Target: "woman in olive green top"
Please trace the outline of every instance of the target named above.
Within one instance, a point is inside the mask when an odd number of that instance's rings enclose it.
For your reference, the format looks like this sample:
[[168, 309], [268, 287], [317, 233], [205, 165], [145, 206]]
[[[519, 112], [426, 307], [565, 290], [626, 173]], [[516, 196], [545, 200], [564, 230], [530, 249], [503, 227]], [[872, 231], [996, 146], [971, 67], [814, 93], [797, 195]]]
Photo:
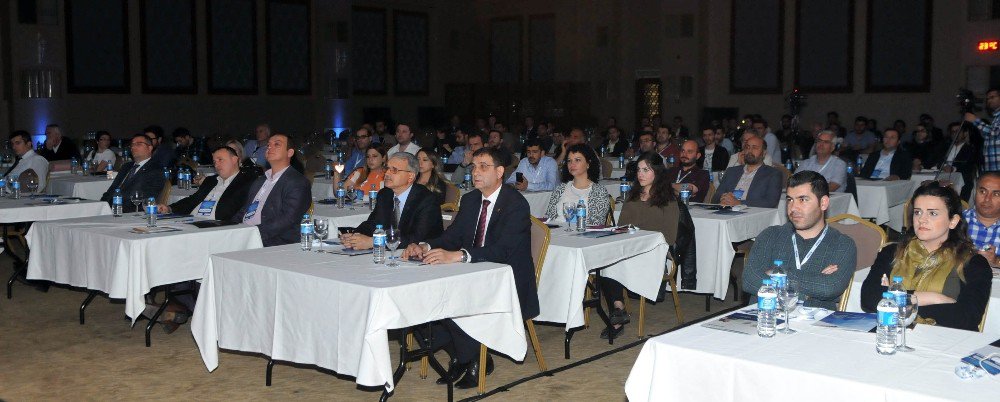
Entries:
[[[674, 199], [670, 180], [666, 176], [662, 157], [652, 151], [641, 155], [638, 160], [637, 179], [638, 185], [633, 187], [625, 196], [625, 200], [619, 220], [620, 225], [631, 224], [646, 230], [661, 232], [669, 245], [676, 242], [681, 211]], [[623, 286], [615, 280], [602, 277], [600, 285], [609, 309], [612, 327], [604, 329], [600, 337], [604, 339], [614, 338], [620, 335], [630, 318], [629, 314], [624, 311], [623, 296]]]

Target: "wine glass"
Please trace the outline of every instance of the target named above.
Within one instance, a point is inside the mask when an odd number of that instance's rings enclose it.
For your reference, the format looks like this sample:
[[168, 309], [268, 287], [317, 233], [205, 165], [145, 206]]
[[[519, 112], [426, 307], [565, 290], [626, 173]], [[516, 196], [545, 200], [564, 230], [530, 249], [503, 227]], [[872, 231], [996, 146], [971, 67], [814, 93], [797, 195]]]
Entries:
[[25, 186], [31, 196], [32, 200], [34, 198], [39, 186], [38, 178], [33, 176], [32, 177], [28, 177]]
[[386, 233], [386, 244], [390, 251], [389, 256], [389, 260], [387, 266], [391, 267], [395, 267], [399, 265], [398, 261], [396, 261], [395, 252], [401, 242], [399, 230], [390, 224]]
[[785, 327], [777, 331], [785, 334], [792, 334], [798, 331], [790, 329], [790, 310], [797, 306], [799, 295], [798, 282], [791, 280], [786, 280], [785, 286], [777, 289], [778, 300], [785, 314]]
[[137, 190], [131, 193], [131, 200], [132, 204], [134, 204], [136, 211], [139, 216], [143, 215], [144, 213], [140, 208], [144, 198], [142, 192]]
[[902, 338], [901, 343], [896, 349], [897, 351], [908, 352], [914, 351], [914, 348], [907, 346], [906, 341], [906, 328], [916, 319], [918, 311], [918, 300], [916, 294], [909, 294], [905, 296], [907, 302], [900, 306], [900, 314], [899, 321], [902, 326], [901, 333]]
[[575, 216], [576, 205], [572, 203], [566, 202], [568, 203], [563, 203], [562, 210], [563, 208], [563, 215], [567, 223], [567, 228], [564, 230], [568, 232], [573, 231], [572, 225], [573, 219]]
[[314, 231], [318, 240], [320, 240], [320, 249], [322, 249], [324, 244], [323, 242], [328, 238], [329, 234], [329, 220], [327, 219], [318, 218], [314, 220]]

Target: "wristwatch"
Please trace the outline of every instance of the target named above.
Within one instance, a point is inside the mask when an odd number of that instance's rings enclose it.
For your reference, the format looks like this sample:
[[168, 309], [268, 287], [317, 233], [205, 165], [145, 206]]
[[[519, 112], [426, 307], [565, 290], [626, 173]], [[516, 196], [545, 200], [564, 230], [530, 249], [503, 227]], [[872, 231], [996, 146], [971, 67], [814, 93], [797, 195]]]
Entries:
[[469, 252], [465, 249], [464, 248], [460, 250], [463, 254], [461, 262], [464, 263], [470, 263], [471, 261], [471, 256]]

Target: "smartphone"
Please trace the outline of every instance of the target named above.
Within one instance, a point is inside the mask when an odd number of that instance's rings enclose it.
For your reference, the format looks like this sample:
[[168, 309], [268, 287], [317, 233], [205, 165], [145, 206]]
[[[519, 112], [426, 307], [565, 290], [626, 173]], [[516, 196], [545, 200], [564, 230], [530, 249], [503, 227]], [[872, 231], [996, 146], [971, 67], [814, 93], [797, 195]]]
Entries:
[[523, 182], [524, 180], [524, 176], [522, 172], [516, 172], [516, 181], [519, 182]]

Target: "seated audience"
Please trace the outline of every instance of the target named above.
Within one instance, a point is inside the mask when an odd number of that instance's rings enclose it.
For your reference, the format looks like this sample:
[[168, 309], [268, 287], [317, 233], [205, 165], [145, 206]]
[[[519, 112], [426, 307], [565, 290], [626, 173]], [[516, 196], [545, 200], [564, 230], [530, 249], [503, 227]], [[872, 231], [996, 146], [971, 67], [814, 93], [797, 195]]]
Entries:
[[447, 181], [441, 173], [441, 161], [436, 152], [432, 148], [424, 147], [415, 155], [418, 162], [418, 174], [415, 182], [425, 187], [433, 194], [439, 205], [444, 203], [447, 194]]
[[614, 157], [618, 157], [624, 154], [629, 147], [628, 143], [625, 139], [621, 138], [621, 134], [620, 129], [616, 126], [609, 126], [607, 129], [607, 138], [602, 145], [605, 150], [607, 156]]
[[823, 176], [813, 171], [802, 171], [791, 176], [788, 183], [786, 201], [786, 212], [788, 222], [783, 225], [767, 228], [757, 236], [748, 256], [742, 278], [743, 289], [752, 294], [761, 286], [761, 280], [768, 278], [775, 260], [781, 260], [788, 279], [799, 283], [800, 297], [807, 307], [820, 307], [835, 311], [840, 298], [852, 279], [856, 268], [856, 245], [852, 239], [826, 224], [825, 215], [830, 203], [828, 184]]
[[883, 179], [888, 181], [897, 180], [907, 180], [911, 177], [913, 169], [912, 158], [909, 152], [905, 149], [899, 147], [899, 134], [894, 128], [888, 128], [883, 133], [883, 150], [869, 154], [867, 159], [861, 172], [861, 177], [875, 179]]
[[235, 215], [233, 220], [258, 227], [264, 246], [268, 247], [299, 242], [299, 224], [309, 209], [311, 201], [311, 187], [308, 180], [300, 173], [294, 169], [290, 169], [291, 161], [295, 156], [296, 148], [291, 137], [286, 134], [276, 133], [268, 138], [266, 157], [270, 167], [262, 177], [258, 177], [251, 186], [245, 204]]
[[144, 128], [144, 133], [150, 140], [154, 149], [150, 162], [152, 166], [156, 166], [161, 169], [165, 167], [173, 167], [176, 163], [176, 159], [173, 152], [163, 141], [164, 135], [164, 131], [162, 127], [155, 125]]
[[[16, 156], [13, 164], [4, 173], [3, 177], [7, 178], [10, 177], [19, 178], [21, 174], [27, 171], [32, 171], [37, 175], [39, 187], [36, 192], [43, 193], [47, 184], [46, 180], [49, 170], [49, 161], [34, 152], [33, 147], [32, 139], [29, 133], [23, 130], [19, 130], [12, 133], [10, 140], [12, 149]], [[22, 191], [26, 191], [22, 186]]]
[[452, 154], [457, 146], [458, 145], [453, 135], [445, 128], [438, 128], [435, 132], [435, 136], [434, 141], [431, 147], [436, 154], [448, 156]]
[[254, 132], [255, 138], [247, 141], [244, 146], [244, 153], [247, 158], [249, 158], [250, 162], [258, 166], [264, 167], [266, 164], [266, 155], [268, 140], [271, 134], [271, 129], [269, 125], [265, 123], [263, 123], [256, 126]]
[[856, 159], [860, 154], [869, 154], [875, 152], [878, 142], [874, 132], [868, 130], [868, 119], [862, 115], [855, 118], [854, 129], [846, 134], [840, 152], [842, 157], [852, 160]]
[[217, 174], [205, 177], [195, 193], [167, 206], [162, 204], [158, 207], [160, 213], [174, 213], [187, 214], [225, 221], [231, 221], [247, 198], [250, 186], [258, 176], [251, 173], [240, 170], [240, 160], [236, 150], [227, 146], [216, 148], [212, 154], [214, 166]]
[[557, 163], [553, 158], [544, 155], [540, 140], [536, 138], [525, 141], [525, 153], [526, 157], [521, 159], [515, 172], [507, 180], [507, 184], [511, 184], [520, 191], [550, 191], [554, 189], [559, 182], [559, 169]]
[[706, 196], [708, 192], [710, 183], [709, 178], [709, 172], [697, 166], [697, 161], [701, 156], [698, 150], [698, 145], [696, 141], [692, 140], [685, 140], [681, 146], [681, 150], [679, 154], [679, 162], [676, 166], [668, 168], [665, 174], [666, 178], [670, 180], [673, 193], [676, 199], [680, 199], [679, 195], [683, 184], [687, 184], [689, 190], [691, 195], [690, 202], [704, 202]]
[[61, 128], [55, 124], [48, 124], [45, 129], [46, 140], [42, 149], [37, 153], [49, 161], [68, 160], [80, 157], [79, 149], [71, 139], [64, 138], [61, 132]]
[[875, 312], [877, 306], [893, 277], [902, 276], [905, 290], [917, 296], [918, 312], [917, 322], [973, 331], [977, 330], [987, 306], [992, 285], [992, 275], [989, 263], [974, 247], [968, 233], [968, 223], [962, 218], [961, 201], [953, 188], [940, 186], [936, 181], [919, 186], [911, 198], [913, 224], [899, 243], [889, 244], [880, 251], [861, 288], [861, 306], [865, 312]]
[[362, 127], [353, 133], [354, 142], [354, 146], [350, 148], [350, 152], [348, 157], [344, 164], [344, 172], [352, 172], [361, 167], [365, 166], [367, 157], [366, 151], [371, 143], [371, 134], [366, 128]]
[[564, 164], [567, 157], [567, 149], [573, 145], [580, 144], [586, 145], [585, 135], [582, 129], [578, 128], [572, 128], [569, 133], [561, 143], [560, 146], [558, 155], [554, 158], [560, 165]]
[[466, 130], [462, 128], [458, 128], [454, 133], [454, 139], [455, 145], [452, 151], [447, 154], [440, 154], [443, 156], [447, 156], [448, 158], [447, 164], [452, 165], [463, 164], [466, 148]]
[[465, 136], [466, 143], [461, 160], [452, 175], [452, 181], [456, 183], [462, 183], [466, 173], [472, 174], [472, 154], [485, 146], [485, 134], [481, 133], [477, 130], [475, 130]]
[[720, 172], [725, 170], [730, 156], [728, 150], [724, 147], [718, 144], [717, 139], [721, 136], [722, 128], [707, 128], [702, 131], [702, 138], [705, 145], [700, 151], [701, 155], [698, 160], [698, 164], [702, 169], [714, 172]]
[[979, 254], [986, 258], [991, 266], [1000, 266], [997, 255], [1000, 254], [1000, 209], [1000, 172], [986, 172], [978, 179], [974, 205], [963, 212], [963, 216], [968, 225], [969, 236]]
[[846, 188], [847, 173], [846, 172], [847, 166], [845, 161], [833, 155], [835, 133], [829, 130], [823, 130], [817, 134], [815, 145], [815, 150], [816, 154], [803, 161], [795, 172], [812, 171], [819, 173], [824, 176], [829, 186], [830, 192], [843, 192]]
[[413, 134], [409, 125], [401, 123], [396, 126], [395, 137], [397, 143], [388, 150], [387, 154], [391, 156], [397, 152], [407, 152], [414, 156], [420, 149], [419, 145], [413, 142], [412, 143]]
[[117, 156], [114, 151], [110, 149], [111, 143], [111, 135], [106, 131], [97, 131], [96, 138], [97, 147], [93, 149], [86, 155], [84, 155], [83, 160], [92, 161], [92, 170], [96, 172], [101, 172], [106, 171], [109, 164], [113, 169], [117, 160]]
[[172, 133], [176, 145], [174, 151], [174, 159], [178, 160], [185, 157], [189, 158], [199, 164], [204, 164], [212, 160], [212, 156], [197, 148], [194, 143], [194, 139], [189, 130], [183, 127], [178, 127]]
[[668, 163], [672, 157], [675, 162], [679, 158], [680, 148], [675, 142], [670, 129], [666, 126], [657, 127], [655, 136], [656, 140], [656, 150]]
[[[518, 191], [502, 184], [505, 166], [509, 164], [496, 149], [486, 147], [475, 152], [472, 159], [475, 189], [463, 195], [459, 213], [441, 237], [410, 245], [404, 251], [402, 258], [419, 258], [431, 264], [486, 261], [510, 265], [513, 271], [522, 318], [529, 319], [538, 315], [539, 311], [534, 268], [531, 255], [530, 210], [528, 203]], [[488, 354], [486, 367], [480, 367], [479, 358], [480, 342], [469, 336], [451, 319], [436, 322], [432, 327], [434, 344], [430, 346], [434, 349], [444, 348], [450, 357], [448, 372], [448, 380], [458, 380], [455, 386], [461, 389], [475, 388], [480, 375], [489, 375], [493, 370], [492, 358]], [[442, 378], [437, 383], [444, 384], [446, 379]]]
[[504, 135], [502, 131], [494, 129], [488, 130], [488, 141], [486, 146], [492, 147], [498, 149], [503, 155], [504, 160], [513, 161], [514, 157], [503, 137]]
[[123, 165], [108, 189], [101, 197], [101, 201], [107, 202], [111, 205], [116, 189], [120, 189], [123, 200], [123, 212], [136, 212], [141, 211], [142, 205], [137, 209], [133, 202], [134, 193], [138, 190], [140, 197], [140, 201], [145, 202], [148, 197], [157, 198], [164, 187], [165, 181], [161, 166], [154, 165], [152, 160], [153, 148], [152, 142], [147, 135], [137, 134], [132, 137], [130, 147], [133, 160]]
[[544, 216], [551, 220], [558, 219], [562, 214], [563, 206], [568, 203], [576, 206], [579, 200], [584, 200], [587, 209], [586, 226], [604, 225], [610, 212], [610, 195], [605, 186], [599, 183], [600, 161], [596, 154], [588, 145], [580, 143], [570, 146], [567, 150], [567, 160], [562, 169], [562, 178], [563, 182], [556, 186], [549, 198]]
[[[735, 166], [727, 169], [711, 202], [726, 205], [745, 205], [755, 207], [775, 208], [780, 200], [782, 184], [782, 174], [776, 169], [763, 163], [767, 144], [759, 137], [752, 135], [745, 140], [741, 154], [744, 165]], [[741, 196], [737, 197], [736, 191], [742, 192]]]
[[912, 166], [913, 172], [919, 172], [924, 169], [930, 169], [938, 166], [941, 161], [944, 157], [944, 153], [948, 150], [940, 143], [931, 138], [931, 135], [923, 124], [917, 124], [914, 134], [913, 142], [904, 145], [912, 157]]
[[[385, 171], [386, 155], [385, 146], [381, 145], [370, 145], [366, 151], [367, 158], [365, 166], [359, 168], [348, 174], [347, 178], [343, 180], [344, 190], [351, 191], [358, 189], [366, 192], [373, 189], [377, 190], [383, 188], [383, 183]], [[333, 179], [333, 190], [336, 191], [336, 187], [341, 181], [341, 174], [335, 171]]]
[[949, 180], [956, 181], [955, 173], [959, 174], [963, 178], [964, 184], [960, 192], [961, 199], [966, 200], [970, 198], [975, 183], [978, 164], [977, 162], [975, 146], [969, 142], [970, 132], [969, 128], [963, 125], [956, 125], [951, 136], [952, 142], [944, 156], [941, 163], [941, 171], [946, 174], [939, 175], [939, 178]]
[[415, 183], [418, 162], [416, 157], [406, 152], [398, 152], [389, 157], [387, 171], [385, 175], [385, 187], [378, 194], [375, 208], [370, 214], [367, 220], [358, 226], [356, 233], [340, 235], [340, 239], [345, 246], [361, 250], [373, 248], [373, 235], [376, 225], [381, 225], [384, 230], [395, 227], [401, 239], [399, 248], [404, 249], [411, 244], [439, 237], [443, 230], [442, 216], [440, 208], [440, 203], [435, 195], [425, 187]]
[[[748, 139], [755, 136], [763, 140], [763, 138], [758, 136], [753, 130], [745, 130], [740, 138], [741, 144], [741, 152], [731, 153], [727, 167], [727, 169], [736, 166], [746, 164], [743, 160], [744, 152], [742, 152], [746, 147], [746, 143]], [[763, 164], [769, 166], [773, 166], [773, 161], [770, 155], [765, 152], [764, 155]]]

